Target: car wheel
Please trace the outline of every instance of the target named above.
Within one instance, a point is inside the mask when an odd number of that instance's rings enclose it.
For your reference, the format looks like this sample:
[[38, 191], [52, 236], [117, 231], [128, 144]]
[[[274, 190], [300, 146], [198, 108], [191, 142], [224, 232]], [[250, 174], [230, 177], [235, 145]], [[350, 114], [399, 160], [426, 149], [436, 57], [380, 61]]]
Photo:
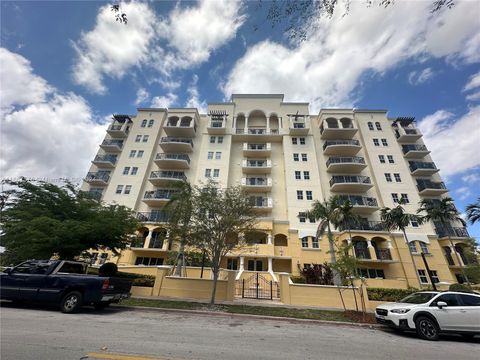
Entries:
[[102, 310], [106, 308], [110, 305], [110, 302], [106, 301], [102, 302], [97, 302], [93, 304], [94, 308], [97, 310]]
[[82, 305], [82, 301], [83, 299], [82, 294], [78, 291], [71, 291], [64, 296], [60, 304], [60, 308], [63, 313], [75, 313], [79, 311]]
[[422, 339], [434, 341], [439, 339], [439, 329], [436, 323], [433, 319], [424, 316], [420, 316], [415, 322], [417, 335]]

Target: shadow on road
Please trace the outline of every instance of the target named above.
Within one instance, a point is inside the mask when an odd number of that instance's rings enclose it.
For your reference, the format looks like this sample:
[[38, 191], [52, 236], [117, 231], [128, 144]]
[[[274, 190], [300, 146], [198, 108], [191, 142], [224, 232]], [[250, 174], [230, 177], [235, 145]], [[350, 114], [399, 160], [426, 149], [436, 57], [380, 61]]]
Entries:
[[[0, 306], [3, 308], [11, 308], [29, 310], [38, 310], [60, 312], [59, 307], [52, 305], [37, 303], [21, 302], [1, 301]], [[79, 313], [69, 315], [76, 315], [87, 314], [92, 315], [105, 316], [112, 315], [124, 312], [129, 311], [129, 309], [118, 306], [109, 307], [105, 309], [101, 310], [97, 310], [92, 307], [94, 306], [83, 306]]]
[[[439, 341], [448, 341], [460, 343], [465, 343], [480, 344], [480, 334], [472, 338], [465, 337], [460, 335], [452, 334], [441, 334]], [[392, 329], [388, 328], [382, 328], [384, 327], [378, 329], [381, 331], [405, 338], [417, 339], [419, 341], [426, 341], [428, 340], [423, 340], [419, 338], [416, 334], [414, 330], [410, 331], [396, 331]]]

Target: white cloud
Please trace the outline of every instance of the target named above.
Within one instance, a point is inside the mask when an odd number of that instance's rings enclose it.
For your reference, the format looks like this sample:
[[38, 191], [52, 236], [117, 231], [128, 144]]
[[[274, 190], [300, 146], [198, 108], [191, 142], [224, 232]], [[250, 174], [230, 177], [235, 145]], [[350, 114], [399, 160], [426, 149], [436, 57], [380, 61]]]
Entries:
[[144, 88], [139, 88], [137, 91], [135, 103], [137, 106], [143, 103], [149, 99], [150, 95], [146, 89]]
[[462, 181], [463, 181], [470, 184], [473, 183], [480, 182], [480, 174], [475, 173], [471, 173], [471, 174], [466, 175], [462, 177]]
[[174, 93], [169, 93], [165, 96], [156, 96], [152, 98], [151, 107], [156, 108], [168, 108], [172, 105], [177, 101], [177, 97]]
[[443, 176], [447, 177], [455, 174], [459, 174], [472, 169], [478, 169], [480, 166], [480, 144], [479, 140], [480, 130], [480, 105], [469, 109], [468, 113], [456, 119], [453, 114], [444, 110], [440, 110], [426, 117], [420, 121], [418, 125], [423, 134], [423, 139], [425, 143], [434, 156], [434, 160], [441, 171]]
[[413, 71], [409, 73], [408, 80], [410, 84], [415, 86], [418, 85], [422, 84], [426, 82], [434, 77], [434, 73], [430, 67], [426, 68], [421, 71]]
[[468, 198], [471, 194], [470, 188], [467, 186], [463, 186], [465, 187], [462, 187], [455, 189], [455, 193], [457, 193], [461, 200], [464, 200]]
[[480, 91], [478, 92], [476, 92], [466, 96], [466, 100], [469, 101], [480, 101]]
[[463, 91], [467, 91], [480, 87], [480, 72], [478, 72], [470, 77], [469, 81], [465, 86], [463, 90]]
[[199, 98], [199, 94], [197, 85], [198, 83], [198, 76], [195, 74], [192, 79], [192, 81], [187, 91], [189, 95], [189, 99], [187, 101], [185, 105], [185, 107], [197, 108], [200, 114], [201, 113], [207, 113], [207, 104], [205, 101], [201, 101]]
[[[430, 10], [431, 3], [426, 1], [409, 1], [397, 2], [386, 8], [374, 6], [368, 7], [362, 2], [351, 2], [350, 15], [343, 16], [343, 9], [339, 9], [330, 20], [323, 17], [314, 17], [317, 22], [304, 42], [287, 46], [268, 40], [260, 42], [248, 49], [244, 56], [237, 61], [222, 87], [222, 91], [227, 98], [233, 93], [285, 93], [287, 101], [309, 101], [314, 112], [322, 107], [337, 106], [352, 106], [355, 100], [355, 92], [362, 76], [370, 72], [382, 75], [408, 59], [421, 60], [426, 58], [449, 56], [452, 61], [474, 61], [474, 56], [465, 52], [466, 43], [475, 50], [474, 38], [478, 31], [478, 22], [475, 2], [458, 2], [453, 9], [431, 15]], [[440, 39], [438, 33], [444, 34]]]
[[[34, 73], [29, 61], [20, 55], [1, 49], [0, 54], [0, 60], [2, 64], [0, 68], [1, 90], [4, 95], [7, 90], [9, 103], [23, 106], [14, 108], [10, 107], [1, 120], [1, 148], [0, 173], [5, 177], [47, 177], [51, 178], [66, 177], [80, 178], [84, 176], [94, 152], [105, 133], [105, 126], [95, 122], [90, 107], [83, 98], [72, 93], [62, 94], [43, 79]], [[23, 89], [17, 86], [12, 88], [11, 84], [24, 84]], [[3, 82], [7, 77], [11, 81], [7, 83]], [[33, 88], [25, 85], [33, 83]]]

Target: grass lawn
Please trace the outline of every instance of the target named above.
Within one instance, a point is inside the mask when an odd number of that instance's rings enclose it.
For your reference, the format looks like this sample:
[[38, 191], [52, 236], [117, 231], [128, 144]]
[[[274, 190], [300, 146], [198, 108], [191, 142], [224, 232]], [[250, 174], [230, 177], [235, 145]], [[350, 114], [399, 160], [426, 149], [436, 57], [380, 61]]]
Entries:
[[[332, 311], [308, 309], [298, 309], [279, 307], [253, 306], [247, 305], [216, 305], [211, 308], [208, 304], [202, 303], [179, 301], [132, 298], [122, 301], [120, 305], [127, 306], [139, 306], [172, 309], [181, 309], [207, 311], [215, 311], [229, 313], [259, 315], [266, 316], [285, 317], [301, 319], [327, 320], [329, 321], [358, 322], [362, 322], [362, 316], [352, 316], [351, 312]], [[367, 317], [365, 322], [371, 323], [371, 314], [366, 314]]]

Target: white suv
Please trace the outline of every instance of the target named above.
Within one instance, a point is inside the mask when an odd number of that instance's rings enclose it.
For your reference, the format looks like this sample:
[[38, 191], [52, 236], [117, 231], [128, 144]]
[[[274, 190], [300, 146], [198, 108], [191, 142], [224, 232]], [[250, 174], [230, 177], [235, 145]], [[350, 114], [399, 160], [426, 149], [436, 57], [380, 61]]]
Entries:
[[377, 322], [399, 330], [415, 329], [418, 335], [422, 338], [428, 340], [437, 340], [440, 332], [458, 333], [468, 337], [472, 337], [476, 335], [480, 335], [480, 295], [468, 293], [454, 292], [418, 292], [408, 296], [398, 302], [392, 303], [386, 303], [377, 307], [375, 313]]

